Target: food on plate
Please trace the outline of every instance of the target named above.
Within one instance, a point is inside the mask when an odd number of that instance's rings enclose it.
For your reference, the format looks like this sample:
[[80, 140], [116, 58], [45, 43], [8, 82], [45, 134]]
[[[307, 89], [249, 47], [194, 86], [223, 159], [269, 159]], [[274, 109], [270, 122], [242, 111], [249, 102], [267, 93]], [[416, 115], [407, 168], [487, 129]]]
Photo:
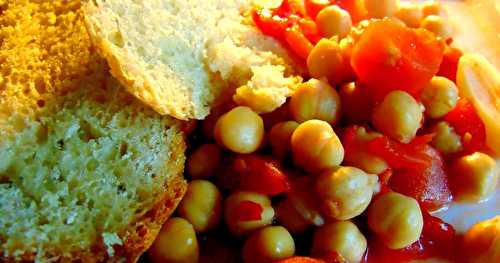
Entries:
[[302, 71], [289, 53], [273, 39], [264, 35], [248, 22], [250, 18], [241, 14], [252, 9], [251, 1], [223, 1], [219, 0], [203, 1], [150, 1], [138, 2], [130, 1], [89, 1], [85, 6], [86, 20], [91, 38], [102, 55], [107, 59], [113, 75], [125, 86], [128, 91], [161, 114], [168, 114], [180, 119], [203, 119], [219, 97], [227, 99], [237, 87], [234, 98], [239, 105], [248, 106], [259, 113], [273, 111], [285, 102], [286, 98], [291, 95], [296, 83], [301, 81], [293, 73]]
[[94, 53], [85, 28], [79, 1], [10, 1], [1, 5], [0, 90], [0, 211], [0, 261], [67, 262], [136, 261], [154, 240], [161, 227], [181, 199], [186, 187], [182, 174], [185, 146], [181, 123], [169, 117], [162, 117], [124, 91], [123, 87], [108, 74], [105, 61]]
[[[474, 250], [472, 241], [462, 250], [461, 236], [452, 226], [434, 215], [437, 211], [444, 210], [454, 202], [476, 202], [490, 198], [494, 194], [498, 179], [496, 134], [497, 98], [497, 70], [482, 57], [465, 53], [454, 45], [454, 33], [439, 3], [400, 3], [396, 1], [363, 1], [280, 0], [266, 6], [257, 6], [247, 13], [252, 23], [264, 34], [273, 38], [293, 55], [297, 63], [305, 65], [307, 70], [293, 86], [286, 102], [277, 108], [268, 106], [265, 99], [253, 99], [252, 105], [241, 103], [242, 87], [237, 84], [231, 101], [222, 103], [195, 129], [191, 145], [193, 152], [190, 170], [200, 168], [220, 191], [224, 200], [224, 223], [211, 231], [198, 234], [199, 239], [219, 239], [219, 250], [202, 252], [211, 258], [225, 250], [227, 255], [240, 254], [227, 261], [260, 262], [407, 262], [420, 259], [439, 258], [452, 262], [465, 255], [458, 251]], [[480, 257], [494, 257], [483, 249]], [[200, 247], [214, 247], [200, 242]]]

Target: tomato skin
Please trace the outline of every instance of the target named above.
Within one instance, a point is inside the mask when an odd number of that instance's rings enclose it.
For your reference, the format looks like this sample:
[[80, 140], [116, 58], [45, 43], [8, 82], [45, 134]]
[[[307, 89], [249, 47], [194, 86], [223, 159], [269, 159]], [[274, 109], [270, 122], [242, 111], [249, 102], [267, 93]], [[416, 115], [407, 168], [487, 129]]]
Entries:
[[[479, 117], [476, 112], [473, 105], [465, 98], [460, 98], [454, 109], [447, 114], [443, 119], [448, 122], [461, 137], [462, 145], [465, 147], [461, 154], [469, 154], [478, 151], [486, 150], [486, 133], [484, 124]], [[468, 134], [471, 136], [464, 136]]]
[[240, 202], [236, 208], [235, 215], [237, 215], [237, 220], [240, 221], [249, 221], [260, 220], [263, 209], [261, 205], [255, 202], [247, 200], [245, 200]]
[[317, 14], [324, 8], [332, 4], [333, 0], [305, 0], [304, 2], [307, 15], [313, 19], [316, 19]]
[[452, 199], [451, 191], [449, 186], [448, 177], [444, 166], [444, 162], [439, 152], [430, 146], [426, 145], [421, 152], [431, 158], [431, 165], [417, 169], [399, 169], [394, 171], [389, 181], [390, 188], [397, 192], [413, 197], [418, 201], [422, 209], [429, 211], [433, 211], [443, 207], [449, 203]]
[[458, 62], [460, 58], [463, 54], [461, 50], [457, 48], [446, 46], [444, 50], [444, 54], [443, 59], [438, 72], [437, 75], [445, 77], [453, 81], [454, 82], [456, 82], [456, 76], [458, 64]]
[[240, 177], [239, 180], [239, 189], [241, 190], [252, 191], [272, 196], [281, 194], [290, 190], [290, 183], [289, 179], [281, 169], [277, 161], [267, 158], [261, 157], [257, 155], [240, 155], [234, 161], [233, 166]]
[[389, 92], [395, 90], [403, 90], [418, 98], [421, 91], [425, 86], [438, 71], [443, 57], [444, 43], [437, 40], [433, 34], [423, 29], [415, 29], [407, 28], [390, 20], [385, 19], [371, 23], [362, 34], [359, 40], [355, 45], [352, 51], [351, 60], [351, 64], [360, 81], [367, 86], [377, 101], [381, 100]]

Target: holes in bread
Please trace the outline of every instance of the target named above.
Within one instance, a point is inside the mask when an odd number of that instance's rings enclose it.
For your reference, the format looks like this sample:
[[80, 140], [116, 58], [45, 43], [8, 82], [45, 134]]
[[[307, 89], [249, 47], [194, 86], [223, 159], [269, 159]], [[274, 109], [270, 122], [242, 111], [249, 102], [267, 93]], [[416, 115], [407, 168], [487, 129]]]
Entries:
[[57, 142], [57, 148], [60, 150], [64, 150], [64, 141], [63, 139], [59, 139]]
[[120, 146], [120, 157], [122, 157], [127, 154], [128, 150], [128, 144], [126, 143], [122, 143]]
[[38, 101], [36, 102], [38, 107], [43, 108], [45, 105], [45, 101], [41, 99], [40, 100], [36, 100]]

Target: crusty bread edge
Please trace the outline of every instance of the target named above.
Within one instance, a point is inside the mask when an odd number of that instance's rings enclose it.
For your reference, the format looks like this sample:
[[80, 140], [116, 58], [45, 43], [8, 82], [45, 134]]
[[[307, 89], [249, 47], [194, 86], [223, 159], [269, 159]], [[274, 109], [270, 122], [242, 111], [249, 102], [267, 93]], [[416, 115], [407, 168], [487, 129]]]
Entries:
[[156, 97], [153, 85], [143, 73], [132, 63], [122, 63], [119, 61], [131, 61], [125, 57], [119, 57], [114, 50], [115, 49], [111, 43], [100, 36], [100, 28], [91, 19], [92, 16], [101, 12], [99, 7], [92, 1], [88, 1], [81, 6], [84, 14], [84, 21], [91, 41], [101, 56], [107, 60], [111, 74], [132, 94], [140, 100], [151, 107], [157, 112], [162, 115], [169, 115], [181, 120], [198, 119], [202, 119], [207, 116], [209, 112], [209, 108], [203, 109], [204, 108], [197, 109], [202, 112], [196, 112], [193, 105], [182, 107], [177, 107], [165, 105], [151, 105], [145, 95]]
[[[178, 157], [168, 160], [168, 168], [173, 169], [172, 173], [175, 175], [165, 185], [166, 192], [146, 214], [136, 222], [136, 227], [128, 233], [122, 246], [114, 246], [115, 253], [113, 257], [109, 257], [103, 244], [98, 245], [89, 251], [79, 252], [72, 253], [70, 257], [59, 257], [60, 255], [48, 255], [57, 258], [56, 262], [83, 262], [87, 263], [108, 262], [121, 262], [135, 263], [143, 253], [147, 251], [154, 241], [164, 223], [172, 214], [182, 199], [187, 189], [187, 182], [184, 178], [183, 174], [185, 159], [185, 152], [186, 148], [184, 131], [177, 130], [180, 128], [175, 126], [176, 131], [173, 135], [174, 137], [170, 146], [172, 157]], [[26, 253], [16, 258], [5, 258], [0, 253], [0, 262], [10, 263], [23, 262], [34, 262], [36, 258], [36, 253]]]

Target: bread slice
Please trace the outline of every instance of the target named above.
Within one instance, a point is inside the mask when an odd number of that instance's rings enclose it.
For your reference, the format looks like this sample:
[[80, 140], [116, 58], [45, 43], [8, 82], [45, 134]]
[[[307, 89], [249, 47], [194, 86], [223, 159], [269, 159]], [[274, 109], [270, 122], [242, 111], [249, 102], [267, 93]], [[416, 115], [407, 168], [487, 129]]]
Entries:
[[0, 262], [17, 261], [56, 262], [134, 262], [153, 242], [162, 225], [175, 208], [187, 187], [182, 175], [185, 145], [180, 122], [161, 116], [126, 92], [119, 82], [109, 75], [106, 62], [93, 52], [84, 24], [79, 0], [33, 1], [21, 0], [16, 1], [0, 1], [0, 62]]
[[[300, 78], [292, 76], [300, 68], [286, 50], [274, 39], [264, 35], [254, 26], [252, 20], [247, 15], [252, 6], [252, 0], [159, 0], [145, 1], [123, 0], [92, 0], [84, 6], [86, 21], [90, 36], [103, 56], [107, 59], [113, 75], [126, 87], [128, 91], [161, 114], [168, 114], [180, 119], [203, 119], [218, 97], [226, 98], [237, 88], [245, 86], [235, 97], [237, 104], [250, 106], [255, 110], [261, 112], [269, 112], [280, 106], [293, 91]], [[264, 99], [267, 103], [255, 103], [260, 99]]]

